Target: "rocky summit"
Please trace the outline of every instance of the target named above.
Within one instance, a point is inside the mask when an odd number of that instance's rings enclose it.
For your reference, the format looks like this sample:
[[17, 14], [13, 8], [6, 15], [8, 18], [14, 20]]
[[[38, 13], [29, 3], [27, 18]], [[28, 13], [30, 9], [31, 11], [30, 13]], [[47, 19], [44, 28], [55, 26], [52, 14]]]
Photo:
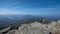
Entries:
[[14, 29], [10, 30], [11, 27], [6, 28], [2, 30], [0, 30], [0, 34], [60, 34], [60, 22], [59, 20], [56, 24], [56, 22], [52, 22], [49, 24], [43, 24], [39, 22], [34, 21], [36, 22], [28, 24], [20, 24], [22, 25], [17, 28], [19, 29]]

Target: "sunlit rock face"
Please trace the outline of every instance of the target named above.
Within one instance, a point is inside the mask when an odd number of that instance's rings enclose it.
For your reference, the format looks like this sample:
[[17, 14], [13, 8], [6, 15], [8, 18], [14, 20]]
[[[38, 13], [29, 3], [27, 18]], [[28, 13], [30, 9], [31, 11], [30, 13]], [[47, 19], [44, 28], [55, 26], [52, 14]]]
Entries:
[[48, 27], [50, 30], [52, 34], [60, 34], [60, 21], [56, 21], [58, 22], [51, 22], [48, 26]]
[[15, 33], [16, 34], [49, 34], [49, 30], [50, 29], [46, 28], [46, 26], [37, 22], [29, 24], [25, 24], [20, 27], [19, 28]]
[[[34, 21], [36, 22], [28, 24], [20, 24], [22, 25], [18, 27], [18, 29], [9, 30], [6, 34], [60, 34], [60, 21], [55, 22], [53, 21], [49, 24], [43, 24], [39, 22]], [[3, 30], [2, 29], [2, 31], [3, 31]]]
[[49, 34], [49, 29], [45, 27], [47, 26], [38, 22], [33, 22], [35, 23], [27, 24], [22, 24], [19, 28], [18, 26], [18, 30], [11, 30], [6, 34]]
[[11, 28], [9, 27], [6, 28], [2, 30], [0, 30], [0, 34], [3, 34]]
[[58, 22], [60, 25], [60, 20]]
[[16, 34], [14, 33], [18, 30], [11, 30], [7, 33], [5, 34]]

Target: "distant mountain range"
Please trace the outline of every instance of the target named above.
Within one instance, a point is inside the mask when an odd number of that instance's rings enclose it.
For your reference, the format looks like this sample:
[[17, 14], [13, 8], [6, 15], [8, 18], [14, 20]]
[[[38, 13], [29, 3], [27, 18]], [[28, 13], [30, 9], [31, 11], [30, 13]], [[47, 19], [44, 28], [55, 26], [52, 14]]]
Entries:
[[60, 20], [60, 16], [43, 16], [31, 15], [0, 15], [0, 26], [7, 26], [11, 24], [11, 25], [15, 24], [13, 25], [17, 24], [15, 25], [19, 24], [30, 23], [31, 23], [35, 21], [41, 21], [39, 20], [43, 18], [48, 20], [49, 21], [55, 21]]

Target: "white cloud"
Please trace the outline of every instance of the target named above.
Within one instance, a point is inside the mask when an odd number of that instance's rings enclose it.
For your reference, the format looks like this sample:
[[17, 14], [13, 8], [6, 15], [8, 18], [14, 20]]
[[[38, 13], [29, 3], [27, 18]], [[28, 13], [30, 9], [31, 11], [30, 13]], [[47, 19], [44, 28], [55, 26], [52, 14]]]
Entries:
[[27, 15], [25, 14], [29, 15], [30, 14], [31, 15], [39, 13], [40, 12], [34, 12], [26, 11], [28, 12], [24, 11], [20, 11], [14, 10], [5, 9], [1, 8], [0, 10], [0, 14], [5, 15], [9, 15], [9, 14], [13, 15], [11, 14], [22, 15]]
[[5, 15], [6, 14], [7, 15], [11, 14], [12, 16], [12, 14], [21, 15], [57, 15], [55, 14], [59, 15], [60, 14], [59, 10], [60, 12], [60, 8], [46, 8], [34, 9], [30, 9], [26, 8], [28, 9], [23, 9], [22, 11], [18, 10], [13, 10], [0, 8], [0, 14]]

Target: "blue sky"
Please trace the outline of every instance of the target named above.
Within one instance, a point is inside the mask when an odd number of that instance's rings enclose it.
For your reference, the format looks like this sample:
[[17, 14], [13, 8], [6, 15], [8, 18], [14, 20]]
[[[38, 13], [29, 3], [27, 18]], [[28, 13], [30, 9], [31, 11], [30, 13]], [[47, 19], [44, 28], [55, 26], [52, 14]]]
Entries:
[[0, 0], [0, 14], [16, 14], [20, 15], [24, 14], [35, 15], [60, 15], [60, 0]]

